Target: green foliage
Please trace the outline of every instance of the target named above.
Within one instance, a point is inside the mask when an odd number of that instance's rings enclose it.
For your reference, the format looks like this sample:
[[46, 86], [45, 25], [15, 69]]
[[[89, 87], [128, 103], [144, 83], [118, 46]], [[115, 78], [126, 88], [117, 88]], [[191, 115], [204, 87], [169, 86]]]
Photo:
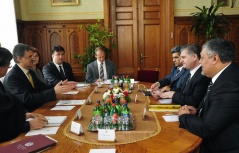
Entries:
[[86, 73], [86, 69], [87, 65], [95, 60], [95, 48], [100, 46], [105, 48], [106, 55], [105, 59], [109, 58], [109, 54], [111, 53], [111, 50], [106, 47], [106, 44], [110, 44], [113, 47], [115, 47], [115, 42], [111, 43], [110, 39], [114, 37], [113, 33], [108, 31], [109, 30], [105, 28], [100, 21], [101, 20], [97, 20], [97, 23], [93, 24], [83, 25], [78, 26], [79, 29], [85, 28], [86, 32], [87, 30], [89, 34], [89, 43], [87, 47], [84, 51], [83, 54], [80, 54], [74, 55], [74, 58], [77, 58], [79, 63], [80, 64], [82, 65], [84, 69], [83, 71]]
[[194, 7], [200, 10], [200, 12], [191, 13], [192, 16], [191, 21], [192, 25], [191, 30], [191, 32], [194, 31], [194, 34], [199, 37], [201, 41], [205, 41], [215, 38], [222, 37], [230, 31], [229, 27], [229, 23], [225, 17], [223, 13], [216, 14], [219, 8], [223, 6], [223, 2], [222, 2], [217, 5], [215, 7], [213, 3], [210, 7], [211, 8], [206, 8], [204, 5], [203, 8], [200, 8], [196, 6]]

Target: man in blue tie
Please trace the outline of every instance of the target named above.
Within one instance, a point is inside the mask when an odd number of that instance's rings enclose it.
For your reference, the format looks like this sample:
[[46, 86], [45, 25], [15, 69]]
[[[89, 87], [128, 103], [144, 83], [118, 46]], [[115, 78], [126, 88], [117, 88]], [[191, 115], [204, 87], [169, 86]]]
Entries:
[[[161, 92], [172, 90], [173, 91], [180, 90], [184, 81], [189, 72], [187, 69], [183, 68], [183, 65], [181, 61], [180, 63], [180, 54], [181, 46], [175, 46], [171, 51], [174, 64], [174, 65], [171, 70], [170, 74], [169, 74], [164, 78], [162, 80], [158, 81], [151, 86], [152, 91], [153, 90], [157, 90], [160, 88], [161, 88]], [[168, 86], [169, 84], [170, 86], [170, 87]]]

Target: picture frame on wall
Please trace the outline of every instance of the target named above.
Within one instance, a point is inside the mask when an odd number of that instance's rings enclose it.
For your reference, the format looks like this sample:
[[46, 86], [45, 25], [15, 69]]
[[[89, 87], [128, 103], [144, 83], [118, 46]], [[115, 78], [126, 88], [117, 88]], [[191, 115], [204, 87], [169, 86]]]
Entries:
[[75, 5], [79, 5], [79, 0], [51, 0], [51, 5], [54, 6], [68, 6]]
[[230, 7], [231, 3], [231, 0], [212, 0], [212, 4], [213, 3], [216, 5], [221, 4], [219, 3], [224, 2], [223, 5], [223, 7]]

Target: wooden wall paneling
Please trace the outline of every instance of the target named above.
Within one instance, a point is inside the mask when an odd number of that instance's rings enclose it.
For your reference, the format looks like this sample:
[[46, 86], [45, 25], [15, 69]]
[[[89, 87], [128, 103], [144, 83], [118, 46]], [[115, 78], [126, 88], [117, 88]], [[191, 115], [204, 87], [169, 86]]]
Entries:
[[75, 26], [71, 27], [67, 27], [66, 30], [66, 51], [68, 55], [67, 61], [71, 64], [76, 80], [80, 81], [81, 80], [85, 80], [85, 75], [83, 71], [83, 67], [78, 63], [77, 59], [73, 57], [74, 55], [78, 54], [82, 54], [86, 45], [85, 44], [84, 42], [86, 41], [84, 36], [85, 32], [85, 30], [83, 29], [79, 29], [76, 24]]
[[237, 16], [231, 16], [233, 17], [229, 18], [230, 22], [230, 29], [231, 29], [229, 33], [230, 39], [234, 44], [235, 46], [235, 60], [238, 64], [239, 62], [239, 15]]
[[44, 62], [45, 63], [48, 61], [46, 57], [48, 56], [48, 53], [46, 52], [45, 35], [45, 29], [42, 27], [38, 27], [40, 28], [31, 28], [27, 29], [27, 32], [25, 32], [25, 41], [22, 43], [26, 43], [26, 44], [31, 46], [35, 48], [36, 48], [40, 55], [40, 63], [39, 65], [40, 69], [44, 66]]
[[[62, 47], [66, 48], [64, 44], [65, 40], [64, 42], [65, 35], [64, 37], [63, 29], [61, 28], [47, 28], [47, 35], [46, 33], [47, 39], [47, 47], [49, 51], [49, 53], [48, 51], [49, 55], [45, 57], [48, 61], [51, 61], [52, 60], [51, 53], [52, 48], [57, 45], [61, 45]], [[68, 54], [65, 54], [65, 59], [69, 58], [68, 57]]]

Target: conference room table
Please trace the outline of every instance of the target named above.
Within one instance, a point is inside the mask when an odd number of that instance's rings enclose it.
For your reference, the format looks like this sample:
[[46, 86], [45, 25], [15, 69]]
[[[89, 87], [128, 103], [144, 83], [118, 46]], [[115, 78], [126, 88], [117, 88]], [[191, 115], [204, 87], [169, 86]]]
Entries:
[[[33, 112], [38, 113], [47, 116], [67, 116], [67, 118], [64, 122], [60, 127], [55, 135], [49, 135], [58, 141], [57, 144], [44, 152], [51, 153], [65, 153], [63, 152], [72, 153], [78, 153], [76, 152], [85, 153], [89, 153], [90, 149], [108, 149], [112, 148], [116, 149], [116, 153], [179, 153], [198, 152], [200, 143], [203, 140], [199, 137], [182, 128], [179, 128], [179, 122], [167, 122], [161, 117], [169, 112], [155, 112], [156, 116], [160, 124], [161, 130], [157, 135], [144, 140], [127, 144], [117, 145], [111, 144], [113, 145], [101, 145], [89, 144], [81, 142], [68, 138], [64, 133], [64, 129], [76, 114], [77, 110], [83, 106], [75, 106], [72, 110], [68, 111], [60, 111], [62, 110], [55, 111], [49, 110], [56, 105], [57, 101], [46, 103]], [[76, 89], [79, 91], [76, 95], [64, 95], [63, 98], [66, 99], [86, 99], [95, 89], [96, 85], [92, 85], [90, 86]], [[14, 139], [0, 144], [0, 147], [13, 143], [26, 138], [25, 133], [23, 133]], [[151, 83], [139, 82], [149, 89]], [[150, 103], [156, 101], [153, 97], [149, 96]], [[94, 101], [91, 105], [94, 105]]]

